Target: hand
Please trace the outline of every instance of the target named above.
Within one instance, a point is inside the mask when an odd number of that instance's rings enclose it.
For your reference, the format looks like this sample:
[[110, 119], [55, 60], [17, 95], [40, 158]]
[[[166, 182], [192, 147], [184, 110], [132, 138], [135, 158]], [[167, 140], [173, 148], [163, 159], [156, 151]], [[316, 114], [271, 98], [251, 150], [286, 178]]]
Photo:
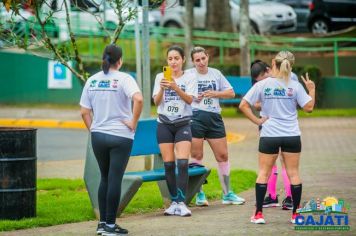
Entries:
[[205, 98], [212, 98], [217, 97], [217, 92], [213, 90], [208, 90], [204, 92], [203, 91], [202, 96]]
[[268, 117], [261, 117], [258, 121], [258, 123], [259, 127], [261, 125], [267, 120], [268, 120]]
[[308, 91], [313, 90], [315, 90], [315, 83], [311, 80], [309, 78], [308, 72], [307, 74], [306, 72], [306, 75], [305, 79], [302, 75], [301, 77], [305, 85], [308, 90]]
[[137, 125], [137, 121], [135, 124], [132, 120], [128, 121], [127, 120], [125, 121], [121, 121], [133, 132], [135, 132]]
[[202, 94], [198, 95], [198, 96], [195, 100], [195, 101], [200, 102], [203, 98]]
[[178, 87], [174, 80], [173, 81], [169, 81], [165, 79], [162, 79], [160, 83], [160, 86], [164, 89], [169, 89], [176, 90]]

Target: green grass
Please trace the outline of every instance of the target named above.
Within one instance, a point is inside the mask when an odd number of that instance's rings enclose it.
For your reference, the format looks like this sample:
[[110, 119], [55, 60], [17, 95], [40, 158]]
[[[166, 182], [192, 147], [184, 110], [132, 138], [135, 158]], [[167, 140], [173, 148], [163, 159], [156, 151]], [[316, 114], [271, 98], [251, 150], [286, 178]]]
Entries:
[[[85, 188], [83, 180], [57, 179], [39, 179], [37, 182], [37, 217], [24, 219], [15, 221], [5, 220], [0, 220], [0, 231], [7, 231], [19, 229], [56, 225], [60, 224], [86, 221], [96, 219], [92, 210], [88, 194]], [[163, 210], [163, 202], [159, 192], [158, 186], [154, 181], [148, 183], [144, 183], [128, 206], [124, 212], [125, 215], [136, 214]], [[231, 173], [231, 179], [232, 189], [237, 192], [246, 190], [254, 186], [256, 176], [256, 172], [245, 170], [233, 170]], [[221, 199], [221, 189], [216, 170], [212, 170], [212, 172], [208, 178], [208, 184], [203, 186], [209, 200]]]

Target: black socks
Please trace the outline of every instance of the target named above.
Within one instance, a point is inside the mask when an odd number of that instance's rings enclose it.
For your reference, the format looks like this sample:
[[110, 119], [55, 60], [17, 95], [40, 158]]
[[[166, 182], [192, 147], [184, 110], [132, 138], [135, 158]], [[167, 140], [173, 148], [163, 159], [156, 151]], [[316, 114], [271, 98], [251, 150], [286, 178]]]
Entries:
[[178, 178], [177, 182], [178, 190], [178, 202], [184, 202], [185, 200], [185, 195], [187, 190], [188, 184], [188, 159], [179, 159], [177, 160], [178, 172]]
[[175, 171], [176, 165], [174, 161], [170, 162], [164, 162], [165, 172], [165, 176], [169, 192], [171, 196], [171, 200], [173, 201], [177, 201], [178, 196], [177, 195], [177, 187]]
[[291, 185], [291, 191], [293, 203], [293, 213], [295, 213], [297, 208], [300, 206], [301, 197], [302, 193], [302, 184], [297, 184], [299, 185]]
[[258, 211], [262, 212], [263, 203], [264, 199], [267, 189], [267, 183], [262, 184], [258, 183], [255, 184], [256, 200], [256, 211], [255, 213], [256, 215]]

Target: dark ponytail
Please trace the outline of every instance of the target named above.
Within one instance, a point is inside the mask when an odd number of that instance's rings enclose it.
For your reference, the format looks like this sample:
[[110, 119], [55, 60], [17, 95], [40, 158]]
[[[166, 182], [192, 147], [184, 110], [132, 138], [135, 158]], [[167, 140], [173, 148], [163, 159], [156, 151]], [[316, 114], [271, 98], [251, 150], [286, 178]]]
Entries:
[[122, 57], [122, 51], [121, 47], [114, 45], [116, 44], [111, 44], [107, 46], [106, 45], [102, 58], [102, 69], [105, 74], [107, 74], [111, 66], [115, 65]]

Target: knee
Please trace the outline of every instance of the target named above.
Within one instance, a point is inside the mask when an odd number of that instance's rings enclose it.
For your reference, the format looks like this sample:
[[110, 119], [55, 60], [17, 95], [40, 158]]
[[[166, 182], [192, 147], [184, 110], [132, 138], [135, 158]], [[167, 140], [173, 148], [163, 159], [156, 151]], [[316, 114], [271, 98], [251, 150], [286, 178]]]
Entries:
[[300, 182], [299, 171], [297, 170], [287, 170], [287, 173], [291, 184], [299, 184]]
[[197, 151], [195, 151], [191, 153], [191, 157], [195, 159], [200, 161], [201, 160], [203, 159], [203, 152]]
[[221, 154], [216, 156], [216, 160], [219, 162], [224, 162], [228, 161], [228, 153], [226, 152], [227, 153], [223, 153]]

